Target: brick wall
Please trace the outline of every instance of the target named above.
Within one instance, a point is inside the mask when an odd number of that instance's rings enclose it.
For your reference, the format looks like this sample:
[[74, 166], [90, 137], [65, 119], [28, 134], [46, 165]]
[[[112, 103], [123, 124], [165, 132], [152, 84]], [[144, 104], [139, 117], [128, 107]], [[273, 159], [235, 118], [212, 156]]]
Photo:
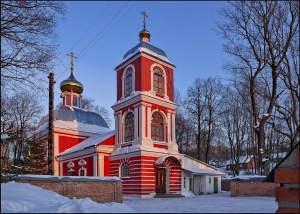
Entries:
[[242, 196], [275, 196], [275, 191], [276, 183], [269, 183], [258, 181], [231, 181], [230, 192], [231, 190], [231, 197]]
[[67, 197], [71, 199], [75, 198], [85, 198], [89, 197], [92, 200], [99, 203], [103, 203], [116, 202], [121, 203], [123, 202], [122, 191], [122, 181], [118, 179], [107, 179], [103, 180], [94, 178], [92, 179], [81, 177], [76, 178], [64, 177], [58, 177], [60, 178], [54, 176], [50, 178], [28, 177], [22, 176], [18, 182], [27, 183], [52, 191], [53, 191], [59, 194]]
[[231, 187], [231, 180], [226, 180], [222, 179], [221, 182], [221, 190], [226, 191], [230, 191]]
[[284, 161], [279, 165], [275, 171], [275, 183], [277, 183], [276, 194], [276, 201], [278, 204], [278, 209], [275, 213], [300, 213], [299, 204], [299, 173], [300, 175], [299, 166], [300, 162], [299, 161], [300, 152], [299, 151], [299, 144]]

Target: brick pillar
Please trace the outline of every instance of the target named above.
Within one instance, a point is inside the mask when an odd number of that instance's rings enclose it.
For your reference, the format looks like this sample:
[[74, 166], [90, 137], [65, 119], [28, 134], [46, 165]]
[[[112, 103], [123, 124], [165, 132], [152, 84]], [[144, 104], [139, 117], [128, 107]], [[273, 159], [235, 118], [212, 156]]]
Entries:
[[278, 209], [275, 213], [300, 213], [299, 204], [299, 173], [300, 175], [299, 166], [299, 145], [289, 156], [285, 161], [281, 163], [275, 171], [275, 183], [278, 183], [278, 187], [275, 189], [276, 199], [278, 205]]

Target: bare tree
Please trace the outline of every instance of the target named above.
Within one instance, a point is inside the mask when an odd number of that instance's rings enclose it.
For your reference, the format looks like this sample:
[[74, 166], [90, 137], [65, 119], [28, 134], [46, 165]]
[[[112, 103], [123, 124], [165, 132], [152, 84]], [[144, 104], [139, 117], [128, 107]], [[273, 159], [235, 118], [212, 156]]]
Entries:
[[22, 165], [24, 160], [24, 153], [26, 145], [26, 141], [30, 135], [32, 128], [37, 124], [43, 110], [43, 106], [40, 104], [37, 95], [29, 92], [23, 91], [22, 92], [18, 92], [12, 97], [3, 96], [3, 98], [8, 99], [4, 101], [1, 100], [1, 122], [4, 127], [10, 127], [4, 131], [9, 135], [7, 143], [9, 147], [10, 154], [9, 156], [13, 161], [13, 165]]
[[186, 108], [188, 116], [191, 119], [195, 136], [197, 147], [197, 159], [203, 161], [205, 160], [205, 140], [204, 136], [206, 135], [206, 126], [204, 122], [204, 118], [205, 104], [204, 87], [203, 89], [204, 80], [197, 78], [194, 83], [194, 86], [188, 88], [186, 99], [185, 98], [184, 104]]
[[188, 155], [192, 157], [197, 158], [197, 152], [195, 152], [194, 145], [195, 141], [194, 140], [194, 130], [193, 123], [188, 117], [185, 110], [184, 103], [183, 103], [181, 95], [179, 91], [175, 89], [175, 102], [178, 106], [176, 110], [175, 124], [176, 141], [178, 145], [178, 148], [179, 152]]
[[[234, 1], [228, 2], [228, 6], [221, 9], [220, 14], [223, 19], [218, 25], [220, 33], [227, 42], [224, 46], [225, 53], [226, 52], [234, 57], [234, 61], [227, 65], [227, 69], [232, 72], [240, 73], [246, 73], [249, 78], [248, 87], [251, 100], [251, 113], [256, 124], [255, 131], [257, 137], [258, 151], [265, 151], [265, 126], [272, 112], [276, 102], [282, 91], [278, 91], [278, 80], [281, 67], [292, 44], [291, 42], [297, 34], [299, 30], [299, 24], [298, 20], [299, 12], [299, 2], [293, 1]], [[262, 96], [267, 102], [262, 111], [258, 107], [258, 96]], [[259, 163], [261, 169], [262, 153], [257, 151]]]
[[46, 0], [48, 1], [1, 1], [1, 89], [18, 89], [26, 85], [27, 86], [39, 89], [43, 74], [48, 73], [53, 65], [53, 59], [55, 58], [57, 45], [56, 39], [57, 37], [55, 30], [59, 21], [59, 17], [65, 15], [65, 6], [63, 2]]
[[241, 162], [240, 157], [244, 155], [247, 148], [247, 139], [249, 136], [249, 132], [251, 132], [249, 125], [249, 117], [250, 117], [249, 113], [245, 107], [245, 103], [242, 100], [239, 94], [234, 90], [229, 87], [225, 87], [227, 88], [223, 92], [222, 107], [220, 110], [221, 113], [220, 116], [224, 130], [225, 130], [230, 147], [230, 155], [231, 165], [234, 166], [232, 170], [234, 175], [239, 175], [240, 171], [240, 164]]
[[210, 147], [218, 131], [218, 119], [219, 113], [218, 115], [221, 97], [221, 93], [222, 85], [220, 81], [215, 78], [208, 78], [204, 83], [205, 101], [206, 99], [205, 110], [206, 114], [205, 121], [207, 124], [207, 133], [205, 151], [205, 162], [209, 164], [210, 151]]

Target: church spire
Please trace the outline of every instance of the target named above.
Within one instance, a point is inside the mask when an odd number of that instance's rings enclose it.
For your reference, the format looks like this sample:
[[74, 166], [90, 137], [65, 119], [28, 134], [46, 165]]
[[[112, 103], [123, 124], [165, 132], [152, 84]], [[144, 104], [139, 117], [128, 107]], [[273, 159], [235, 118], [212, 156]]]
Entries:
[[74, 54], [72, 51], [70, 54], [66, 54], [71, 57], [71, 63], [70, 61], [71, 67], [71, 73], [68, 79], [65, 80], [61, 82], [60, 87], [60, 88], [62, 92], [61, 96], [63, 99], [63, 105], [66, 105], [78, 107], [80, 108], [80, 105], [81, 95], [83, 91], [83, 86], [80, 82], [76, 80], [73, 73], [74, 67], [74, 58], [77, 58]]
[[144, 16], [143, 26], [143, 30], [141, 32], [140, 30], [139, 36], [141, 43], [142, 41], [144, 42], [148, 42], [146, 43], [150, 42], [150, 36], [151, 36], [150, 32], [146, 30], [146, 17], [148, 17], [148, 16], [144, 10], [143, 12], [139, 12]]

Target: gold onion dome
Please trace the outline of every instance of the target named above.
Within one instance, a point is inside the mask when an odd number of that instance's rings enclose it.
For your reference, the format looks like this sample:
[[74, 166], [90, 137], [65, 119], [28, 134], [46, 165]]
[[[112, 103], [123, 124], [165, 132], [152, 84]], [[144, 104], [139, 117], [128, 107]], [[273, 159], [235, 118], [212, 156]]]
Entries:
[[150, 37], [151, 35], [149, 31], [148, 31], [144, 28], [141, 32], [140, 30], [139, 37], [142, 41], [142, 38], [148, 38], [150, 42]]
[[62, 92], [69, 91], [67, 92], [72, 92], [80, 94], [83, 92], [83, 86], [80, 82], [76, 80], [74, 76], [72, 71], [71, 70], [71, 74], [69, 78], [65, 80], [60, 83], [60, 88]]

